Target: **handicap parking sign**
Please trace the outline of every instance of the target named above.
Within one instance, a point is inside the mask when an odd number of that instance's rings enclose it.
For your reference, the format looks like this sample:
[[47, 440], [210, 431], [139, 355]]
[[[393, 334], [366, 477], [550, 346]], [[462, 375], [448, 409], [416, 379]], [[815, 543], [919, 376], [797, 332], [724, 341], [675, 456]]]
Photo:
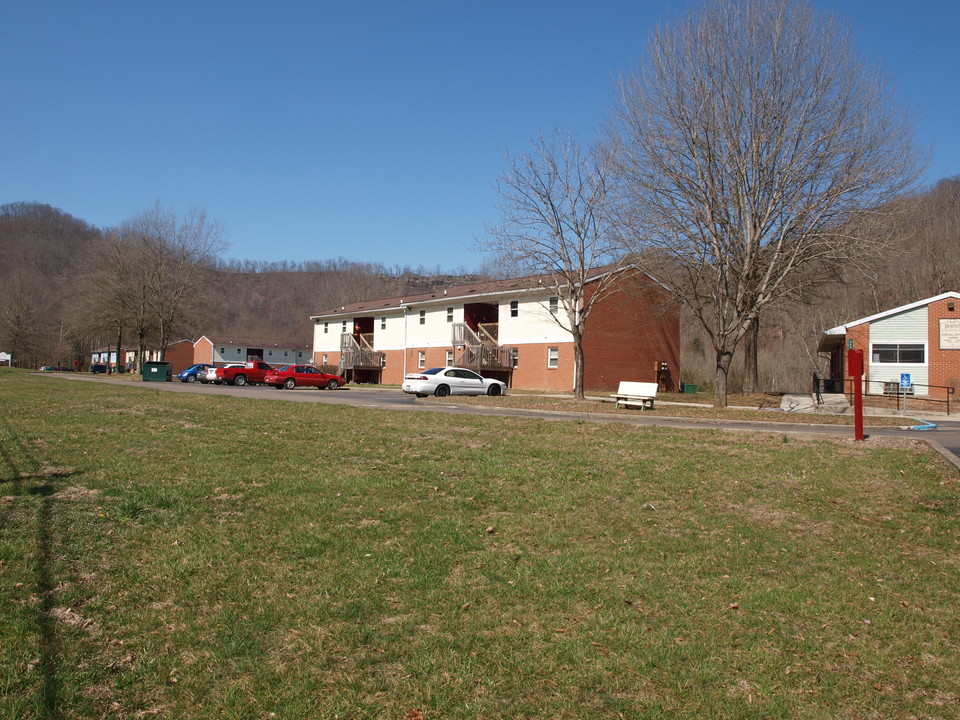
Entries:
[[910, 373], [901, 373], [900, 378], [900, 389], [909, 389], [911, 386], [911, 377]]

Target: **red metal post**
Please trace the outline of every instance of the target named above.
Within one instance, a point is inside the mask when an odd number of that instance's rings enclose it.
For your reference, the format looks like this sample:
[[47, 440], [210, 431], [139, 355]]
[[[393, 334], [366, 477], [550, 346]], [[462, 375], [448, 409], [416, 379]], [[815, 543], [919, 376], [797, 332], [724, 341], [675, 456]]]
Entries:
[[860, 441], [865, 439], [863, 423], [862, 383], [864, 367], [863, 354], [863, 350], [859, 350], [849, 349], [847, 356], [848, 371], [853, 377], [854, 410], [855, 418], [855, 440]]

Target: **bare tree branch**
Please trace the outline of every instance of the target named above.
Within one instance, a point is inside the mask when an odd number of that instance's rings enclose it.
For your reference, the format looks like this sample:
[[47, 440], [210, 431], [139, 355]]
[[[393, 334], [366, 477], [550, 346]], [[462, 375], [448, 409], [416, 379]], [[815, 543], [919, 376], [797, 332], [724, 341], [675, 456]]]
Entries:
[[[491, 229], [491, 238], [484, 249], [495, 253], [509, 264], [531, 274], [549, 276], [562, 310], [551, 317], [573, 337], [575, 357], [574, 394], [580, 398], [584, 397], [582, 340], [588, 318], [593, 307], [613, 290], [616, 271], [622, 264], [623, 252], [613, 225], [615, 219], [613, 187], [610, 182], [612, 164], [608, 154], [595, 149], [584, 149], [573, 135], [559, 131], [550, 137], [540, 136], [533, 141], [530, 153], [507, 157], [507, 168], [498, 183], [502, 223]], [[595, 272], [601, 266], [612, 272]]]
[[835, 264], [854, 262], [867, 248], [863, 240], [847, 231], [867, 215], [894, 210], [890, 201], [916, 180], [924, 158], [913, 149], [911, 120], [897, 107], [886, 79], [855, 52], [848, 29], [834, 17], [821, 15], [805, 0], [712, 0], [677, 24], [656, 29], [649, 41], [649, 54], [636, 73], [620, 82], [611, 137], [631, 231], [629, 246], [670, 273], [673, 291], [687, 303], [712, 340], [717, 361], [717, 405], [726, 405], [726, 378], [734, 351], [747, 330], [773, 302], [791, 294], [804, 294]]

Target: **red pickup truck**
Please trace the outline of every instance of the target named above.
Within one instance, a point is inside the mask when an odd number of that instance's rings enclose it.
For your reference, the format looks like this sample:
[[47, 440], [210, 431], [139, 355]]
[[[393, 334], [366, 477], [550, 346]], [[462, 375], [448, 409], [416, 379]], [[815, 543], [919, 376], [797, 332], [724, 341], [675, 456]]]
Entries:
[[266, 374], [274, 370], [273, 366], [261, 361], [249, 361], [238, 367], [225, 367], [217, 368], [216, 372], [217, 380], [224, 384], [240, 386], [251, 384], [263, 383]]

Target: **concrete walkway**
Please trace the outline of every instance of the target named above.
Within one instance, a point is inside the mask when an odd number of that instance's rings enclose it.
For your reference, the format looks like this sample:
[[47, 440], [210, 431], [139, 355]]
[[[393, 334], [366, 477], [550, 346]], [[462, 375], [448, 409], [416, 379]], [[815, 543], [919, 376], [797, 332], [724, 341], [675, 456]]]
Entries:
[[[825, 414], [853, 415], [855, 411], [844, 394], [822, 394], [823, 405], [817, 405], [815, 397], [811, 394], [785, 394], [782, 399], [780, 409], [785, 412], [798, 413]], [[875, 416], [917, 418], [927, 419], [940, 418], [944, 419], [949, 417], [946, 412], [926, 409], [920, 410], [914, 410], [908, 406], [906, 410], [899, 409], [864, 406], [863, 410], [864, 416]]]

